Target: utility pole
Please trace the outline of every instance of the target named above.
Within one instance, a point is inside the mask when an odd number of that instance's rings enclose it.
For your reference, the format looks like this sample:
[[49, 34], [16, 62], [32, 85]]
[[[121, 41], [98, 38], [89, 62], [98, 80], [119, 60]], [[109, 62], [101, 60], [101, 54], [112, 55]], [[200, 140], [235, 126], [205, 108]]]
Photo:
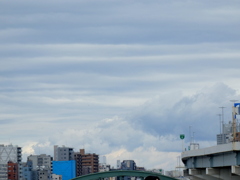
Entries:
[[220, 134], [222, 134], [221, 125], [221, 114], [216, 114], [219, 116], [220, 128]]
[[[222, 127], [224, 124], [224, 108], [227, 108], [225, 107], [218, 107], [222, 109]], [[223, 133], [224, 133], [224, 132], [223, 131]]]
[[195, 132], [193, 132], [193, 137], [192, 135], [193, 139], [193, 143], [195, 143], [195, 139], [194, 141], [195, 136]]
[[[237, 141], [236, 140], [236, 113], [234, 105], [232, 107], [232, 126], [233, 138], [233, 142]], [[231, 100], [229, 101], [233, 102], [233, 104], [238, 100]]]
[[189, 126], [189, 137], [190, 145], [192, 143], [191, 130], [191, 126]]

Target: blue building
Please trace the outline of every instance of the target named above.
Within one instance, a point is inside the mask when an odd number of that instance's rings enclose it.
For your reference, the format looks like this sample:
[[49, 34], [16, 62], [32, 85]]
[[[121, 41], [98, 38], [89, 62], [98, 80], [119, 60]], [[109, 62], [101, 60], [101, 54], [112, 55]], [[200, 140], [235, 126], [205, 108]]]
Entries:
[[23, 179], [28, 180], [32, 180], [33, 178], [32, 165], [32, 161], [28, 161], [25, 163], [23, 163], [22, 168], [22, 175]]
[[52, 162], [53, 166], [53, 174], [60, 175], [62, 175], [62, 180], [68, 180], [76, 177], [76, 164], [75, 160], [72, 160], [68, 161], [54, 161]]

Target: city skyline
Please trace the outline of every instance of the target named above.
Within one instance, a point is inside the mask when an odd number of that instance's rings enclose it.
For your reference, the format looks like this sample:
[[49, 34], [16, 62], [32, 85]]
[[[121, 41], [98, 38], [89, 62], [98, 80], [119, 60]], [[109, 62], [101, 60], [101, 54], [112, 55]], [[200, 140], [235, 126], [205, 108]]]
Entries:
[[219, 132], [219, 121], [220, 107], [224, 107], [224, 118], [227, 123], [231, 118], [231, 100], [240, 100], [239, 68], [240, 64], [239, 58], [240, 36], [239, 12], [240, 2], [236, 1], [227, 2], [222, 0], [209, 2], [205, 0], [199, 2], [184, 0], [180, 2], [172, 1], [149, 1], [75, 0], [42, 1], [34, 2], [27, 0], [20, 1], [0, 1], [0, 8], [0, 131], [0, 144], [14, 144], [22, 147], [24, 159], [31, 154], [41, 154], [41, 152], [51, 155], [54, 145], [64, 145], [78, 149], [84, 148], [89, 153], [96, 152], [107, 157], [108, 163], [115, 166], [115, 160], [134, 159], [137, 165], [149, 168], [161, 168], [172, 171], [175, 167], [183, 145], [178, 135], [185, 134], [185, 143], [183, 147], [187, 147], [192, 135], [188, 134], [190, 125], [194, 136], [194, 140], [200, 144], [200, 148], [216, 145], [216, 136]]

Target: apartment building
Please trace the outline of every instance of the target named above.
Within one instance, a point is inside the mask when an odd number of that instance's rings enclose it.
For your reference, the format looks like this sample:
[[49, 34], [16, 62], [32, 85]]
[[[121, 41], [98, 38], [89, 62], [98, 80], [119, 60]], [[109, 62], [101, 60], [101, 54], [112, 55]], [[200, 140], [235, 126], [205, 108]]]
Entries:
[[43, 154], [39, 155], [32, 155], [28, 156], [27, 161], [27, 163], [24, 163], [23, 166], [23, 180], [49, 180], [51, 179], [52, 169], [52, 162], [53, 158], [49, 155]]
[[54, 145], [54, 161], [67, 161], [74, 160], [74, 153], [73, 148], [69, 147], [64, 147], [66, 146], [59, 147], [58, 145]]
[[88, 174], [93, 173], [99, 172], [99, 156], [96, 154], [95, 153], [91, 154], [89, 153], [85, 154], [85, 150], [84, 149], [80, 149], [80, 152], [76, 152], [74, 155], [76, 163], [76, 174], [77, 178], [79, 176]]
[[53, 158], [49, 155], [43, 154], [39, 155], [31, 155], [27, 157], [28, 161], [32, 161], [32, 169], [35, 170], [42, 168], [43, 169], [49, 169], [51, 172], [52, 168], [52, 162]]
[[8, 168], [7, 166], [8, 172], [8, 180], [18, 180], [18, 163], [14, 163], [11, 161], [8, 162]]

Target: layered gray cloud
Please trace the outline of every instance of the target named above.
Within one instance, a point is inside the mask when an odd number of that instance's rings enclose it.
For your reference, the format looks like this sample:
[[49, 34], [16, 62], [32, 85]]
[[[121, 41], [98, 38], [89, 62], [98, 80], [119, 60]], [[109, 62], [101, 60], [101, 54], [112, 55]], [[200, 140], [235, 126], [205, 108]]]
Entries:
[[[225, 106], [226, 121], [230, 120], [231, 108], [230, 99], [239, 99], [239, 79], [240, 55], [239, 50], [240, 44], [239, 37], [239, 2], [207, 1], [196, 2], [192, 1], [169, 1], [165, 2], [155, 1], [114, 1], [110, 0], [54, 1], [46, 1], [36, 2], [25, 0], [20, 2], [4, 1], [0, 2], [0, 119], [0, 142], [17, 144], [24, 147], [24, 156], [33, 153], [44, 153], [53, 154], [53, 144], [72, 146], [76, 149], [82, 148], [108, 157], [109, 161], [113, 165], [117, 159], [132, 158], [136, 160], [139, 166], [171, 169], [173, 165], [160, 156], [175, 161], [181, 150], [179, 134], [185, 133], [188, 137], [189, 125], [195, 133], [195, 140], [201, 143], [200, 147], [215, 145], [215, 136], [219, 131], [219, 122], [217, 114], [221, 112], [220, 106]], [[152, 153], [153, 157], [147, 157], [148, 152]], [[187, 136], [185, 147], [189, 140]]]
[[226, 106], [225, 113], [225, 122], [231, 121], [231, 109], [232, 103], [228, 100], [235, 99], [240, 99], [239, 94], [236, 94], [236, 91], [230, 88], [225, 85], [220, 83], [221, 84], [216, 84], [210, 88], [205, 88], [199, 92], [189, 97], [185, 96], [185, 97], [178, 94], [173, 95], [167, 94], [163, 97], [158, 97], [150, 101], [144, 105], [130, 117], [130, 122], [135, 126], [139, 127], [145, 131], [154, 134], [164, 135], [175, 134], [181, 134], [181, 131], [185, 133], [189, 141], [189, 134], [187, 133], [190, 126], [196, 134], [197, 141], [213, 140], [213, 142], [216, 138], [216, 134], [219, 133], [219, 126], [220, 128], [219, 120], [216, 113], [223, 113], [219, 107]]
[[34, 2], [26, 0], [19, 2], [9, 2], [7, 1], [1, 2], [1, 28], [1, 42], [46, 43], [44, 42], [61, 43], [88, 43], [141, 43], [191, 43], [211, 41], [213, 42], [238, 41], [238, 36], [239, 22], [237, 17], [239, 17], [239, 3], [236, 1], [229, 2], [219, 1], [215, 2], [203, 1], [199, 2], [187, 1], [178, 2], [174, 1], [161, 2], [157, 1], [114, 1], [110, 0], [92, 1], [48, 1]]

